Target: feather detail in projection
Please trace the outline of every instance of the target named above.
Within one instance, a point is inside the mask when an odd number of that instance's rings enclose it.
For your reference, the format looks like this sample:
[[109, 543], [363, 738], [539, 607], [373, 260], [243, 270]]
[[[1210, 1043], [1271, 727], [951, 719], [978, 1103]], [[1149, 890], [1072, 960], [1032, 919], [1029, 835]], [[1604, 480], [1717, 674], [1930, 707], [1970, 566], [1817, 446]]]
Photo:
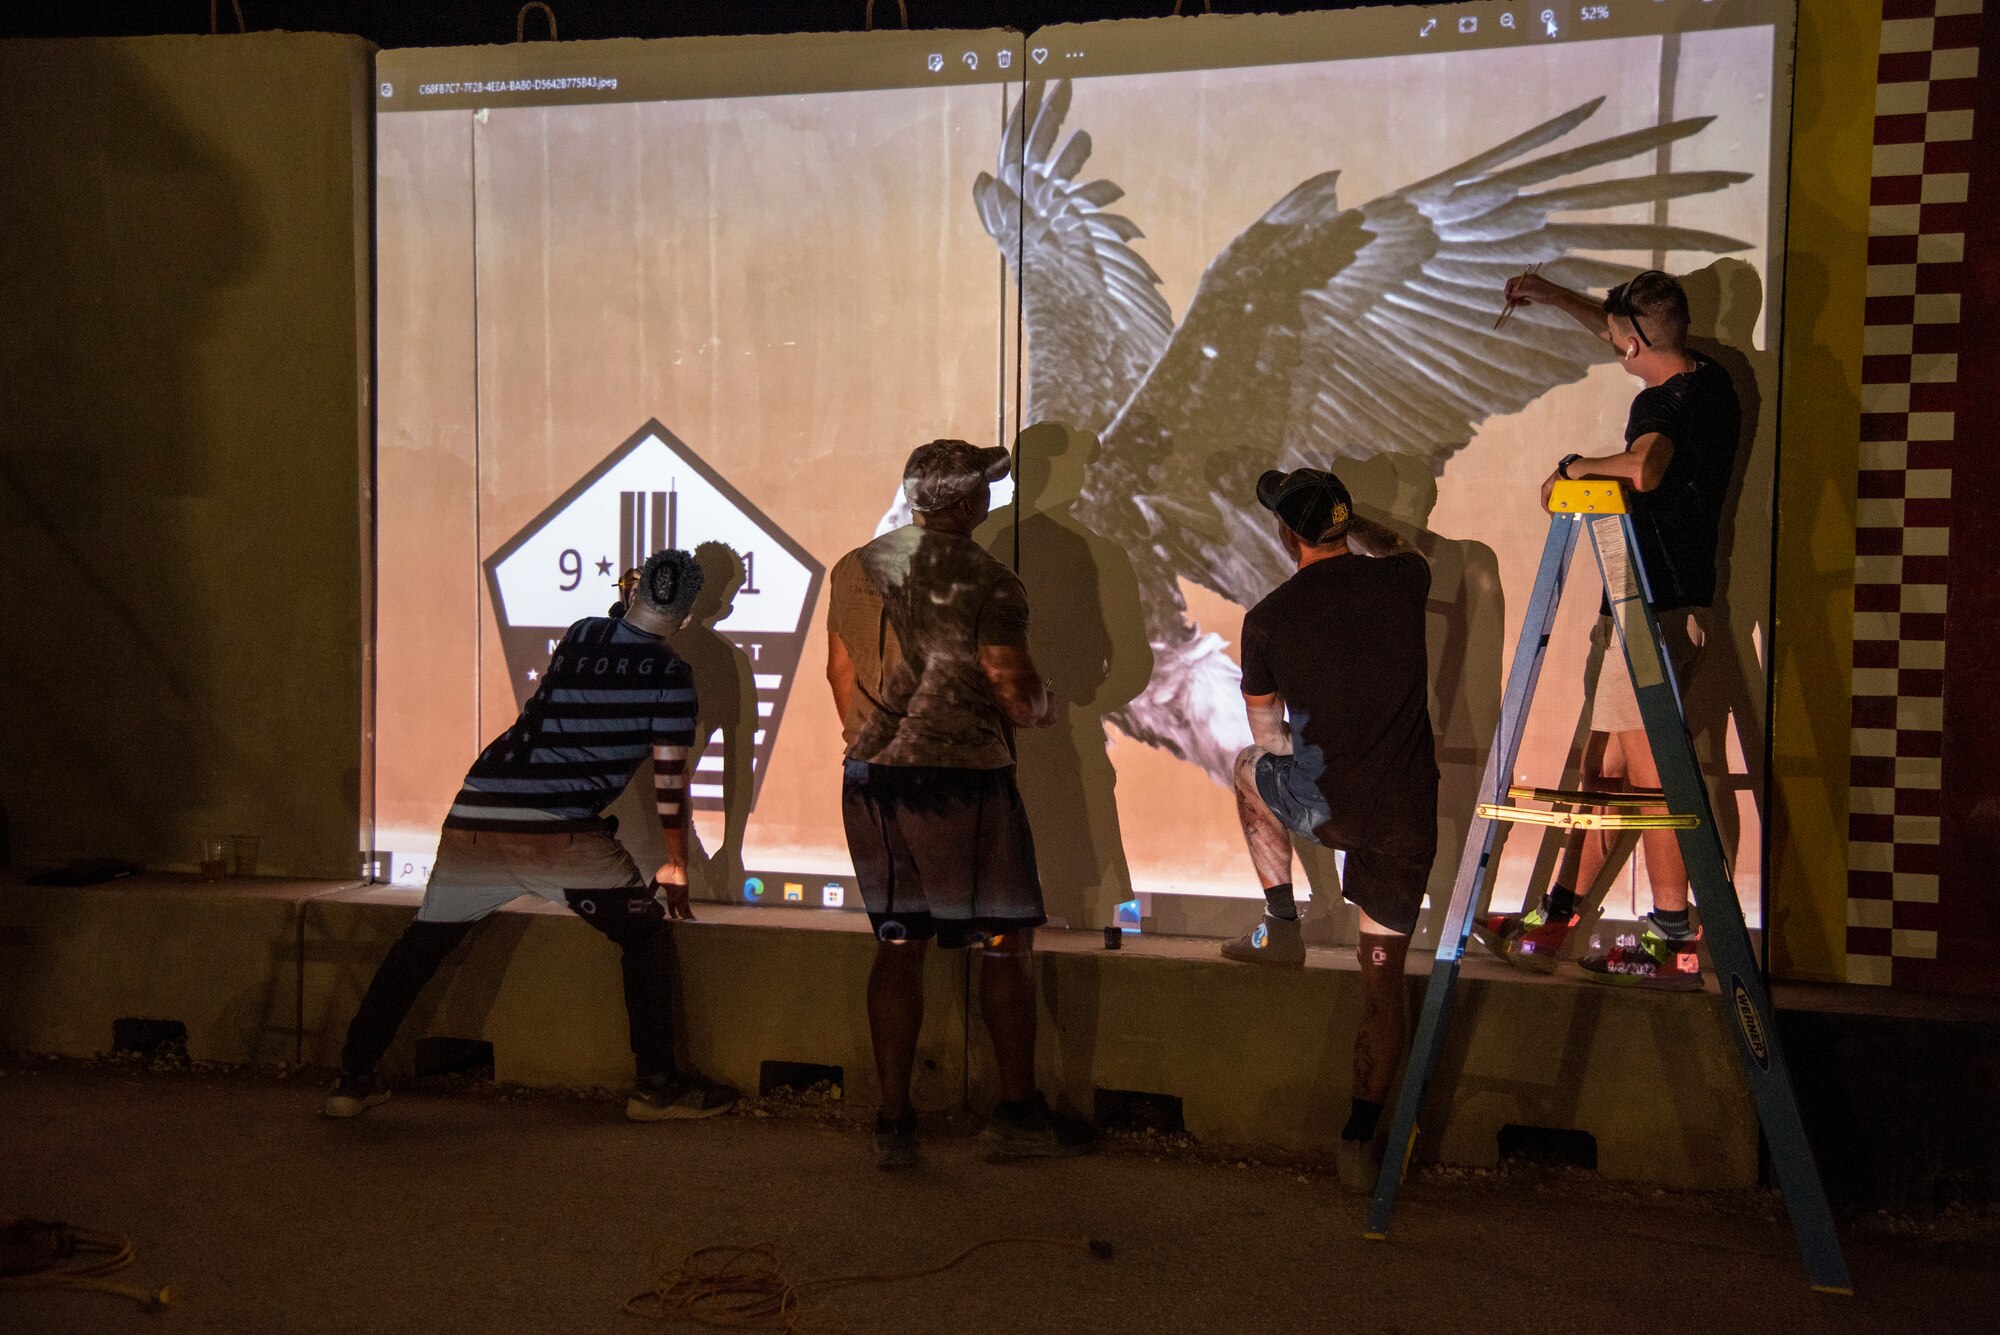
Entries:
[[1587, 221], [1570, 216], [1720, 191], [1749, 178], [1738, 171], [1669, 171], [1563, 184], [1588, 170], [1637, 160], [1702, 131], [1713, 117], [1688, 117], [1601, 139], [1578, 139], [1602, 97], [1532, 127], [1449, 169], [1352, 208], [1338, 203], [1338, 170], [1311, 176], [1279, 200], [1209, 263], [1184, 314], [1175, 322], [1155, 272], [1133, 245], [1145, 235], [1129, 218], [1106, 210], [1125, 193], [1112, 181], [1082, 177], [1093, 146], [1084, 130], [1062, 138], [1073, 91], [1064, 81], [1029, 84], [1007, 123], [995, 170], [973, 183], [975, 206], [1021, 287], [1028, 366], [1024, 422], [1063, 421], [1102, 438], [1076, 516], [1130, 553], [1139, 578], [1156, 668], [1148, 689], [1111, 718], [1129, 736], [1197, 765], [1226, 787], [1234, 754], [1249, 741], [1236, 669], [1219, 638], [1191, 624], [1179, 584], [1185, 579], [1249, 608], [1292, 572], [1251, 484], [1264, 469], [1402, 454], [1439, 473], [1488, 418], [1514, 413], [1608, 357], [1605, 345], [1547, 306], [1522, 308], [1503, 331], [1492, 328], [1497, 294], [1507, 278], [1533, 263], [1552, 281], [1580, 289], [1617, 284], [1639, 270], [1596, 255], [1661, 251], [1719, 254], [1748, 248], [1741, 240], [1669, 224]]

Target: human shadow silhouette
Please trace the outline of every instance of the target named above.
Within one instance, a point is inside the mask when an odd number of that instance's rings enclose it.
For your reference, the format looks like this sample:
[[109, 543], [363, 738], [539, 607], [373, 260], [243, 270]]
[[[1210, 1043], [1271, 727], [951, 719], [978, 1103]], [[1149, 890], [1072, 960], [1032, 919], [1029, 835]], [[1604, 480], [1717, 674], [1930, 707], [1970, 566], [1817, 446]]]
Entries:
[[[734, 599], [747, 577], [743, 558], [726, 544], [711, 541], [698, 545], [692, 553], [703, 573], [703, 585], [686, 624], [668, 642], [692, 669], [697, 696], [697, 718], [688, 760], [690, 784], [720, 781], [723, 805], [720, 838], [710, 850], [702, 834], [699, 805], [690, 844], [689, 874], [692, 897], [720, 902], [732, 901], [742, 878], [744, 837], [755, 792], [754, 746], [757, 716], [753, 670], [748, 654], [715, 627], [733, 612]], [[620, 835], [644, 871], [660, 866], [664, 859], [664, 842], [655, 808], [650, 765], [643, 764], [611, 810], [618, 816]], [[702, 770], [713, 743], [720, 766]]]
[[[1765, 802], [1766, 673], [1758, 649], [1770, 644], [1770, 517], [1775, 451], [1756, 448], [1763, 425], [1764, 386], [1776, 383], [1777, 357], [1753, 343], [1764, 302], [1764, 284], [1758, 271], [1742, 259], [1722, 258], [1682, 278], [1692, 314], [1689, 347], [1726, 368], [1735, 386], [1743, 412], [1737, 450], [1718, 537], [1716, 591], [1711, 614], [1711, 638], [1700, 669], [1684, 687], [1686, 723], [1712, 790], [1723, 784], [1714, 805], [1718, 832], [1730, 863], [1736, 865], [1743, 821], [1735, 793], [1748, 789], [1761, 820]], [[1745, 494], [1767, 498], [1751, 512], [1758, 534], [1745, 544], [1738, 539]], [[1742, 780], [1731, 779], [1727, 742], [1733, 722], [1746, 766]]]
[[991, 517], [974, 536], [997, 559], [1011, 564], [1019, 550], [1019, 570], [1031, 611], [1029, 647], [1061, 710], [1054, 727], [1022, 731], [1015, 736], [1019, 788], [1032, 825], [1049, 917], [1082, 929], [1112, 925], [1115, 905], [1134, 897], [1116, 800], [1116, 774], [1109, 757], [1105, 718], [1134, 699], [1150, 680], [1153, 664], [1137, 577], [1126, 551], [1084, 525], [1072, 512], [1100, 446], [1095, 436], [1064, 424], [1044, 421], [1025, 430], [1018, 439], [1015, 505]]
[[[295, 256], [268, 232], [277, 190], [216, 141], [189, 85], [115, 43], [18, 42], [0, 53], [0, 115], [21, 129], [0, 141], [0, 272], [6, 273], [6, 410], [0, 417], [0, 615], [7, 627], [66, 626], [38, 652], [10, 654], [10, 695], [39, 705], [16, 713], [0, 742], [0, 800], [22, 865], [56, 865], [87, 854], [167, 867], [195, 862], [195, 822], [263, 820], [265, 865], [285, 865], [304, 830], [341, 829], [351, 851], [358, 789], [298, 782], [296, 755], [268, 744], [231, 700], [242, 633], [272, 634], [318, 658], [352, 651], [314, 637], [337, 622], [332, 603], [298, 587], [297, 545], [318, 539], [323, 528], [301, 512], [324, 501], [287, 450], [302, 444], [243, 425], [266, 401], [205, 390], [213, 368], [245, 352], [243, 321], [264, 318], [257, 297], [232, 290], [272, 281], [273, 255]], [[133, 754], [174, 756], [172, 766], [131, 765]]]
[[[1485, 542], [1443, 536], [1428, 528], [1438, 497], [1438, 479], [1427, 462], [1411, 456], [1385, 453], [1363, 458], [1340, 458], [1330, 465], [1353, 496], [1356, 512], [1397, 532], [1426, 556], [1432, 569], [1427, 621], [1431, 719], [1440, 774], [1437, 853], [1429, 890], [1432, 905], [1422, 913], [1412, 941], [1421, 947], [1435, 943], [1435, 918], [1447, 899], [1478, 796], [1479, 782], [1499, 718], [1506, 601], [1496, 554]], [[1336, 861], [1328, 850], [1294, 841], [1317, 903], [1342, 905]], [[1351, 945], [1358, 934], [1358, 917], [1345, 906], [1338, 915], [1324, 910], [1308, 917], [1305, 935], [1312, 944]]]

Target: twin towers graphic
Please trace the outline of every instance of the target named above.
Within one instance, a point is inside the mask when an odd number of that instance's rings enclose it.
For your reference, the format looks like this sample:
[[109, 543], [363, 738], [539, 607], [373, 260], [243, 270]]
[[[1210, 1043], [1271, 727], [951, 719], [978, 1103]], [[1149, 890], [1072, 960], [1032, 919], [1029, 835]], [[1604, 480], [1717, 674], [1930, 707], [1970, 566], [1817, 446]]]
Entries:
[[[740, 651], [736, 661], [753, 677], [755, 706], [752, 803], [760, 790], [801, 659], [805, 636], [824, 576], [824, 566], [706, 461], [654, 419], [640, 428], [540, 512], [483, 563], [491, 605], [518, 707], [532, 695], [555, 647], [568, 627], [584, 617], [604, 616], [616, 598], [618, 578], [660, 549], [721, 544], [732, 551], [741, 564], [740, 581], [714, 631]], [[698, 764], [691, 786], [696, 810], [722, 810], [720, 747], [711, 745]], [[741, 682], [700, 682], [705, 693], [740, 688]]]
[[[619, 495], [620, 534], [620, 555], [617, 565], [620, 572], [638, 569], [654, 552], [679, 547], [679, 492], [670, 488], [665, 491], [622, 491]], [[737, 596], [753, 596], [762, 593], [755, 585], [755, 552], [740, 553], [745, 562], [745, 578]]]

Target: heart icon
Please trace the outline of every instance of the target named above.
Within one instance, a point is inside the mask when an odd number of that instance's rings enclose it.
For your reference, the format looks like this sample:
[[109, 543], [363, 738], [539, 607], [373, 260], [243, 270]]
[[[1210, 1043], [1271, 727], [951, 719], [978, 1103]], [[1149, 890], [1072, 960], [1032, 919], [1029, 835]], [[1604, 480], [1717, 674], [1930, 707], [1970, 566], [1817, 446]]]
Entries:
[[1046, 60], [1048, 53], [1046, 48], [1036, 48], [1031, 51], [1031, 57], [1038, 66]]

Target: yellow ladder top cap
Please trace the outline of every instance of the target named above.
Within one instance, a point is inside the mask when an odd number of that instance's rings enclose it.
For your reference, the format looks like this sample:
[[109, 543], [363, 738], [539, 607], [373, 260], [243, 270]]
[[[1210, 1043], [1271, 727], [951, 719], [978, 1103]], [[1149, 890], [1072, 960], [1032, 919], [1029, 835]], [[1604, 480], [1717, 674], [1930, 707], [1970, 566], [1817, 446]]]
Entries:
[[1622, 514], [1628, 511], [1623, 483], [1607, 480], [1557, 480], [1554, 484], [1547, 507], [1551, 514]]

